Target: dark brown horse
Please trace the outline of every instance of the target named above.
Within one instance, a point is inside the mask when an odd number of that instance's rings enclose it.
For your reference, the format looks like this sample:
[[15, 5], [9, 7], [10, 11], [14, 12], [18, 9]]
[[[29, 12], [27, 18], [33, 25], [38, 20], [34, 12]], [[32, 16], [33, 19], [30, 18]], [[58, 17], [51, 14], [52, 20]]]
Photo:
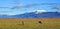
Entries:
[[39, 20], [38, 23], [42, 24], [41, 20], [40, 22]]

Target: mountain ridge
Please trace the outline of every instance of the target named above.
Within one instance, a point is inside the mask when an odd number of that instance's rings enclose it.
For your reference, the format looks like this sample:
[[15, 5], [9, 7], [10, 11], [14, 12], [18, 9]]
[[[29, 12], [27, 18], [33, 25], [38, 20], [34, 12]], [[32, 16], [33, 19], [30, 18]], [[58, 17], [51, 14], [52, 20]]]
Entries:
[[[24, 17], [29, 18], [56, 18], [60, 17], [60, 13], [54, 12], [47, 12], [35, 14], [35, 12], [30, 12], [32, 13], [27, 13], [19, 15], [16, 15], [21, 17], [22, 15], [22, 18], [26, 18]], [[24, 15], [24, 16], [23, 17], [23, 15]], [[58, 15], [59, 15], [59, 16], [58, 17]]]
[[31, 13], [27, 13], [15, 15], [10, 16], [8, 15], [4, 15], [0, 16], [0, 18], [60, 18], [60, 13], [56, 12], [45, 12], [36, 14], [36, 12], [29, 12]]

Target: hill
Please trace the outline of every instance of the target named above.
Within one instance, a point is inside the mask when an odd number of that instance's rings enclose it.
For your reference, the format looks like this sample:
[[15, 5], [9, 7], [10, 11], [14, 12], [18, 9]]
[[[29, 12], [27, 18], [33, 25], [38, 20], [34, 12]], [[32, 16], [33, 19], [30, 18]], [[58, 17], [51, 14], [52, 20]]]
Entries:
[[15, 15], [10, 16], [8, 15], [1, 15], [0, 18], [60, 18], [60, 13], [56, 12], [45, 12], [41, 13], [32, 12], [28, 13], [27, 13]]

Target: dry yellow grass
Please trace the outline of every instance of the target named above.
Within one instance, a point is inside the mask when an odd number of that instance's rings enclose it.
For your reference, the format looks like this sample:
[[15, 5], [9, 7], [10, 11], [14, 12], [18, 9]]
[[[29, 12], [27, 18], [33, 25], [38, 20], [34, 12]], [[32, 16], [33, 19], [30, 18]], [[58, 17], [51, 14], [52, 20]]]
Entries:
[[[60, 29], [60, 18], [0, 18], [0, 29]], [[42, 24], [39, 24], [38, 21], [42, 21]], [[23, 25], [22, 26], [22, 22], [23, 20], [25, 24]]]

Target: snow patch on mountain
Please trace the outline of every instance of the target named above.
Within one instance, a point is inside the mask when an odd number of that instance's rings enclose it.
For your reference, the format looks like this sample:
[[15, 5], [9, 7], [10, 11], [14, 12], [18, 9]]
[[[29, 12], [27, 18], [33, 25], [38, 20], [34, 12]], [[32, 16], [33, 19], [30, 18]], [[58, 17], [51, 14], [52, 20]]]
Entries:
[[46, 12], [48, 11], [46, 10], [36, 10], [32, 12], [35, 12], [35, 14]]

